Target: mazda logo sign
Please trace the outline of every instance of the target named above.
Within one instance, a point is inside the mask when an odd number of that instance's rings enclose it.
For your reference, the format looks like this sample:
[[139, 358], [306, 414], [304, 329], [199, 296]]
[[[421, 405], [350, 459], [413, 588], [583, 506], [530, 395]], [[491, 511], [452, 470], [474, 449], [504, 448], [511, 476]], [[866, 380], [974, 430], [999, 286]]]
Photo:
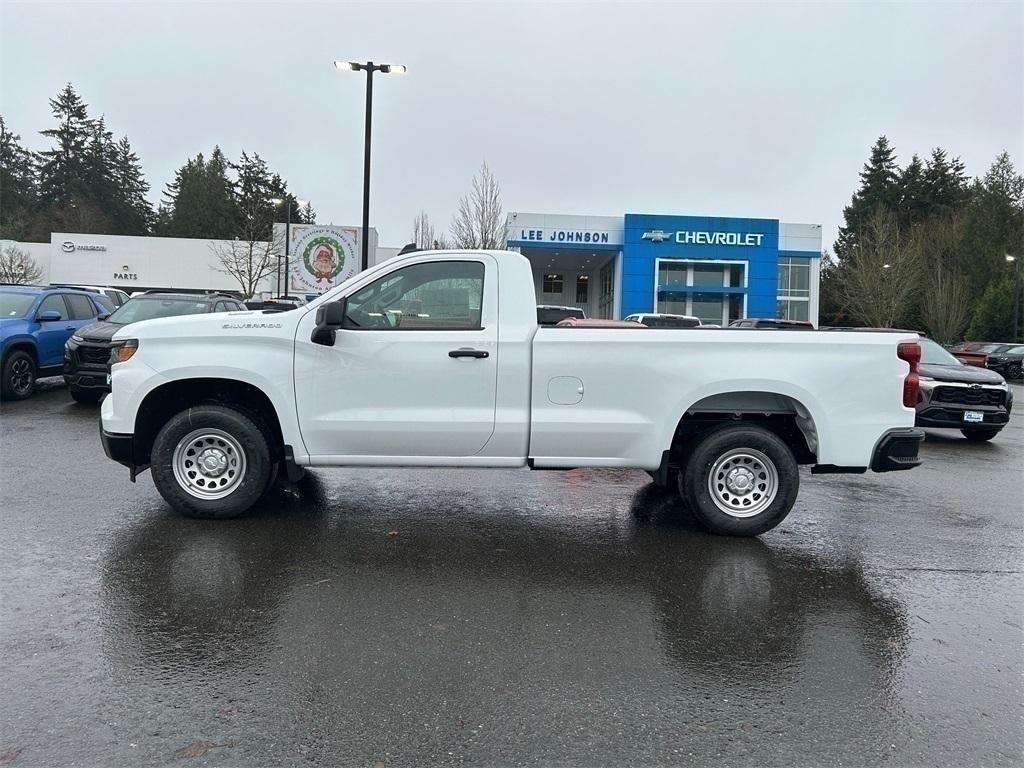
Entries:
[[62, 251], [69, 253], [74, 252], [75, 248], [75, 244], [71, 241], [64, 241], [61, 245]]

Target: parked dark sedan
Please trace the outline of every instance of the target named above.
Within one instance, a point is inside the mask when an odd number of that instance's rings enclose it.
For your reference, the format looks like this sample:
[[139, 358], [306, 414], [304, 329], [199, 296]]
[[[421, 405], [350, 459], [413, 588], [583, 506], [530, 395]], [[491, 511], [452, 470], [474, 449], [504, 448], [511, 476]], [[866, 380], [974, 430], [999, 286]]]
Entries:
[[64, 351], [63, 376], [72, 398], [79, 403], [97, 403], [110, 389], [108, 378], [114, 334], [125, 325], [140, 321], [167, 317], [215, 312], [245, 310], [243, 303], [228, 295], [210, 294], [148, 293], [131, 299], [103, 320], [81, 328], [67, 341]]
[[1024, 366], [1024, 344], [1009, 344], [996, 347], [993, 351], [989, 352], [986, 363], [988, 368], [1001, 374], [1007, 379], [1017, 379], [1022, 378], [1022, 366]]
[[993, 371], [964, 364], [931, 339], [921, 338], [922, 359], [919, 366], [920, 384], [916, 426], [959, 429], [968, 440], [981, 442], [994, 438], [1009, 420], [1012, 404], [1012, 392], [1001, 375]]

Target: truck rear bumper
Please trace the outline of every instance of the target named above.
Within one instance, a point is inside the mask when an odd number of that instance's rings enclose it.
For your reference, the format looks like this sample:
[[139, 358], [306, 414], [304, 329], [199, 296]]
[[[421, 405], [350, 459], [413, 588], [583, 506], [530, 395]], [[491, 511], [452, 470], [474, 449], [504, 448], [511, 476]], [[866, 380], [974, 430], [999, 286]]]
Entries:
[[871, 470], [878, 472], [896, 471], [911, 469], [920, 465], [919, 448], [924, 439], [923, 431], [916, 429], [894, 429], [885, 433], [876, 445], [872, 459]]
[[[921, 461], [918, 454], [920, 444], [924, 439], [923, 430], [904, 428], [890, 430], [885, 433], [875, 446], [870, 467], [873, 471], [880, 472], [895, 471], [911, 469], [920, 465]], [[834, 474], [845, 473], [858, 474], [866, 472], [869, 467], [859, 466], [842, 466], [827, 464], [816, 464], [811, 469], [811, 474]]]

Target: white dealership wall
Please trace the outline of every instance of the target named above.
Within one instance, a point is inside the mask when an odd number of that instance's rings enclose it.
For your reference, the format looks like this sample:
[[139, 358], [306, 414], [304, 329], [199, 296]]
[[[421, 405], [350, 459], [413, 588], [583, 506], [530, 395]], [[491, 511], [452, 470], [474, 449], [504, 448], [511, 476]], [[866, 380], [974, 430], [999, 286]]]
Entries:
[[[0, 248], [12, 246], [28, 254], [42, 270], [41, 284], [60, 283], [113, 286], [129, 292], [152, 288], [201, 291], [216, 290], [237, 292], [240, 286], [231, 276], [218, 271], [219, 264], [214, 248], [229, 245], [231, 241], [179, 238], [103, 235], [59, 232], [51, 234], [51, 243], [35, 243], [0, 240]], [[276, 277], [271, 274], [261, 287], [261, 294], [274, 294]], [[375, 263], [392, 254], [394, 249], [382, 248], [376, 259], [371, 252], [371, 263]], [[371, 229], [371, 243], [376, 243], [376, 231]]]
[[[217, 269], [220, 265], [215, 252], [216, 247], [230, 247], [230, 241], [204, 240], [200, 239], [51, 233], [49, 282], [113, 286], [129, 292], [146, 288], [239, 291], [239, 284], [235, 279]], [[272, 286], [268, 280], [263, 290], [270, 290]]]

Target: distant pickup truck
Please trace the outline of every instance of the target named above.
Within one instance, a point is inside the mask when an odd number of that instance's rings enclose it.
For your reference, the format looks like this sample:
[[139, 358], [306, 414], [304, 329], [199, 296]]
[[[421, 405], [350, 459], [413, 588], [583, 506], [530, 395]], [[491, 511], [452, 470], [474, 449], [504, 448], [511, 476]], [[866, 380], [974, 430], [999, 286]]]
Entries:
[[151, 467], [156, 487], [170, 505], [192, 517], [230, 517], [245, 512], [265, 494], [280, 467], [294, 481], [312, 466], [455, 466], [560, 470], [580, 467], [633, 468], [647, 471], [658, 485], [675, 484], [695, 516], [715, 534], [757, 535], [784, 520], [798, 496], [800, 463], [817, 473], [903, 470], [916, 466], [922, 433], [914, 429], [920, 350], [915, 334], [787, 332], [737, 334], [703, 330], [539, 327], [531, 264], [521, 255], [500, 251], [411, 252], [359, 274], [302, 307], [284, 313], [241, 312], [151, 320], [126, 327], [116, 334], [111, 394], [102, 403], [102, 440], [106, 454], [136, 473]]

